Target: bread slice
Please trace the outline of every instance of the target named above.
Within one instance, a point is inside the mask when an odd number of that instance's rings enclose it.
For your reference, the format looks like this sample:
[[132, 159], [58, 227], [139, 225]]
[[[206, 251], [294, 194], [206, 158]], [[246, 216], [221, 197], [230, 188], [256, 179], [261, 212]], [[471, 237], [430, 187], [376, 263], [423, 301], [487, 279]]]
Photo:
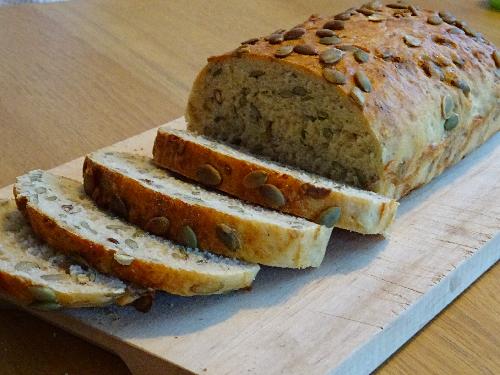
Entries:
[[129, 221], [138, 225], [142, 228], [180, 243], [189, 244], [224, 255], [248, 261], [272, 266], [301, 268], [319, 265], [323, 259], [332, 229], [308, 221], [256, 206], [245, 204], [238, 200], [205, 189], [180, 180], [168, 172], [155, 166], [150, 158], [124, 153], [100, 151], [87, 156], [84, 165], [84, 185], [88, 194], [102, 207], [109, 208]]
[[70, 257], [63, 255], [57, 254], [50, 248], [40, 243], [35, 236], [23, 215], [18, 211], [13, 200], [0, 200], [0, 291], [2, 296], [21, 304], [43, 310], [53, 310], [65, 307], [89, 307], [102, 306], [114, 303], [122, 304], [134, 301], [139, 296], [134, 290], [118, 279], [102, 275], [90, 268], [80, 266]]
[[364, 234], [379, 234], [387, 231], [396, 214], [398, 203], [393, 200], [371, 192], [362, 190], [337, 183], [326, 178], [311, 174], [254, 156], [246, 152], [186, 131], [163, 127], [158, 130], [153, 152], [155, 164], [197, 181], [203, 182], [203, 175], [199, 171], [204, 166], [208, 165], [219, 173], [220, 179], [214, 187], [227, 193], [250, 202], [269, 207], [269, 203], [259, 187], [265, 183], [278, 187], [285, 197], [284, 204], [276, 208], [282, 211], [320, 223], [324, 218], [324, 213], [331, 211], [335, 207], [340, 208], [340, 216], [335, 226]]
[[33, 171], [17, 179], [14, 190], [18, 207], [26, 216], [36, 234], [55, 249], [63, 253], [79, 255], [88, 263], [103, 273], [113, 275], [141, 286], [157, 289], [184, 296], [222, 293], [250, 286], [260, 266], [248, 264], [177, 245], [169, 241], [149, 234], [99, 209], [86, 196], [82, 186], [79, 182], [40, 171]]

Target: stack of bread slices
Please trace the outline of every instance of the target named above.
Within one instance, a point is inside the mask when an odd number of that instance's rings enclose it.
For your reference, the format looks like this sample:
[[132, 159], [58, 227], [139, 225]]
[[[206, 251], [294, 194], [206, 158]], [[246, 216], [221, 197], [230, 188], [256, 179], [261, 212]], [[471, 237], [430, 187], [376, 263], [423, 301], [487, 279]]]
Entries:
[[0, 200], [0, 288], [3, 296], [17, 303], [44, 310], [52, 310], [64, 307], [83, 307], [132, 304], [140, 310], [148, 310], [156, 290], [184, 296], [218, 294], [250, 287], [259, 270], [259, 265], [293, 268], [317, 267], [321, 264], [334, 226], [365, 234], [384, 234], [394, 218], [398, 204], [393, 200], [253, 156], [243, 151], [189, 132], [162, 127], [158, 132], [152, 158], [128, 153], [99, 151], [86, 156], [83, 168], [83, 183], [39, 170], [18, 177], [14, 189], [15, 200]]

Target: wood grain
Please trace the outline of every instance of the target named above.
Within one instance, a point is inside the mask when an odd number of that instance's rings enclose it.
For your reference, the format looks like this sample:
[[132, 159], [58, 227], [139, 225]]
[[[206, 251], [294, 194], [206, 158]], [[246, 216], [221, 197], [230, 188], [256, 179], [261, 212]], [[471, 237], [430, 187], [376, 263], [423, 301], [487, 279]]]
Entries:
[[[210, 1], [167, 2], [163, 1], [115, 1], [76, 1], [50, 5], [7, 7], [0, 8], [0, 88], [2, 95], [0, 102], [0, 186], [11, 183], [15, 176], [35, 167], [49, 168], [85, 153], [165, 122], [181, 115], [191, 82], [207, 56], [232, 48], [241, 40], [295, 24], [312, 12], [335, 13], [351, 5], [352, 1], [290, 1], [284, 6], [282, 1]], [[485, 373], [498, 372], [498, 342], [491, 338], [498, 335], [499, 287], [494, 278], [487, 275], [459, 300], [442, 315], [382, 368], [381, 372], [434, 372], [437, 368], [442, 373], [465, 372], [483, 368]], [[498, 45], [500, 41], [499, 14], [485, 9], [485, 1], [439, 1], [440, 7], [448, 9], [466, 19]], [[10, 350], [12, 361], [0, 361], [0, 373], [23, 373], [16, 364], [16, 351], [31, 359], [33, 368], [51, 365], [49, 359], [36, 355], [37, 347], [19, 347], [0, 332], [1, 346]], [[100, 351], [81, 344], [81, 359], [99, 356]], [[9, 330], [17, 323], [7, 317], [2, 321], [2, 329]], [[433, 6], [435, 1], [414, 1], [419, 4]], [[24, 337], [30, 338], [30, 330], [20, 328]], [[498, 275], [498, 266], [489, 274]], [[100, 373], [97, 361], [94, 373]], [[58, 349], [64, 351], [63, 344]]]

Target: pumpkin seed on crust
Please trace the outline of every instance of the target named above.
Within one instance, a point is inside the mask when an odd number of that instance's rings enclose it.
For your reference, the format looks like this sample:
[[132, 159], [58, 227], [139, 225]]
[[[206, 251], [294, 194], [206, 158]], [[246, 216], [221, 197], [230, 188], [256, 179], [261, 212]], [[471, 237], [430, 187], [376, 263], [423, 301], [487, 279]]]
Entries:
[[341, 214], [341, 209], [338, 207], [330, 207], [321, 212], [321, 213], [318, 218], [318, 223], [327, 227], [332, 228], [337, 223], [340, 218]]
[[263, 197], [266, 204], [272, 207], [280, 207], [285, 205], [286, 201], [284, 196], [280, 189], [275, 186], [271, 184], [265, 184], [261, 186], [260, 185], [259, 190], [262, 197]]
[[243, 185], [247, 188], [252, 189], [257, 188], [265, 184], [268, 178], [268, 176], [267, 172], [260, 170], [256, 170], [249, 173], [244, 177], [243, 181]]
[[237, 250], [241, 249], [241, 242], [237, 231], [229, 226], [221, 223], [216, 226], [216, 234], [220, 241], [229, 249], [233, 251], [237, 251]]

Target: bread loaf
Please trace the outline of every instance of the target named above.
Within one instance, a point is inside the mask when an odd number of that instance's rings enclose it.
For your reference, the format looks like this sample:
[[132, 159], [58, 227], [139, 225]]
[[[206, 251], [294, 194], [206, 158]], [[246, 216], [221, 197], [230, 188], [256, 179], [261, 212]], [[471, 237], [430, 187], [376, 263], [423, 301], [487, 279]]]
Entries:
[[136, 227], [100, 210], [86, 196], [79, 182], [41, 171], [33, 171], [18, 178], [14, 188], [17, 206], [26, 216], [35, 234], [53, 248], [63, 254], [76, 255], [101, 272], [112, 275], [144, 287], [162, 290], [174, 294], [186, 296], [195, 295], [218, 294], [250, 286], [259, 270], [259, 266], [245, 263], [178, 245], [164, 239], [148, 234]]
[[499, 130], [500, 56], [496, 48], [466, 22], [445, 11], [431, 11], [400, 3], [384, 6], [377, 0], [355, 9], [350, 9], [334, 17], [312, 16], [305, 22], [289, 30], [281, 29], [267, 36], [249, 40], [230, 53], [210, 58], [193, 85], [186, 113], [189, 130], [243, 147], [257, 154], [397, 199], [440, 174], [447, 167], [455, 163]]
[[[200, 171], [208, 165], [216, 171], [220, 177], [215, 185], [207, 185], [244, 200], [305, 218], [318, 223], [331, 225], [364, 234], [382, 234], [387, 231], [396, 214], [398, 203], [391, 199], [366, 191], [336, 183], [329, 179], [284, 166], [250, 154], [216, 141], [185, 131], [172, 129], [166, 126], [159, 129], [153, 150], [154, 160], [157, 165], [161, 166], [201, 183], [207, 183]], [[274, 185], [282, 194], [284, 199], [278, 206], [269, 201], [265, 195], [264, 185]]]
[[120, 304], [133, 302], [139, 296], [138, 291], [128, 287], [125, 283], [115, 278], [105, 276], [88, 267], [81, 267], [73, 258], [55, 253], [52, 249], [40, 243], [33, 233], [25, 218], [17, 209], [14, 200], [0, 200], [0, 294], [4, 297], [17, 303], [41, 310], [54, 310], [66, 307], [90, 307], [103, 306], [114, 303]]
[[[226, 256], [271, 266], [298, 268], [319, 266], [324, 257], [325, 252], [332, 229], [309, 221], [248, 204], [178, 179], [170, 173], [155, 166], [150, 158], [126, 153], [100, 151], [89, 155], [85, 159], [83, 175], [87, 194], [93, 198], [100, 207], [113, 209], [120, 216], [144, 229], [179, 243], [188, 245], [191, 240], [195, 242], [192, 246]], [[218, 178], [218, 171], [205, 175], [205, 181]], [[117, 209], [116, 199], [121, 201], [125, 210]], [[187, 227], [190, 235], [186, 236]]]

